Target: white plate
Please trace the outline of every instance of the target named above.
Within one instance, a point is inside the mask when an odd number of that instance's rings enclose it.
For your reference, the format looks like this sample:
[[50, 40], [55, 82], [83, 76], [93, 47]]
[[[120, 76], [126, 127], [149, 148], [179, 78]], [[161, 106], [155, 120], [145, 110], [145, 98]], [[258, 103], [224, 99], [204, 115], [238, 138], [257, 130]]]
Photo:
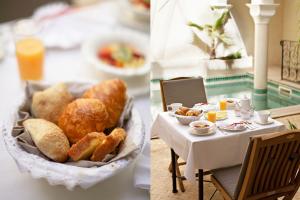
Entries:
[[231, 125], [229, 124], [227, 125], [222, 125], [218, 127], [220, 129], [225, 131], [234, 132], [238, 132], [245, 131], [247, 128], [247, 126], [245, 125], [239, 127], [241, 128], [237, 129], [233, 129], [227, 128], [225, 127]]
[[210, 110], [215, 110], [217, 109], [217, 105], [215, 104], [210, 103], [208, 104], [202, 104], [204, 105], [196, 104], [194, 105], [193, 108], [198, 109], [200, 109], [204, 111], [205, 112], [212, 111]]
[[259, 121], [259, 119], [256, 119], [254, 122], [261, 125], [268, 125], [274, 123], [274, 120], [271, 118], [269, 118], [267, 123], [262, 123], [264, 122]]
[[194, 129], [190, 128], [189, 129], [190, 133], [194, 135], [201, 136], [207, 136], [212, 135], [216, 133], [216, 127], [215, 126], [211, 128], [210, 129], [207, 133], [201, 133], [201, 134]]
[[168, 111], [168, 113], [171, 117], [175, 117], [176, 113], [175, 115], [175, 112], [171, 111]]

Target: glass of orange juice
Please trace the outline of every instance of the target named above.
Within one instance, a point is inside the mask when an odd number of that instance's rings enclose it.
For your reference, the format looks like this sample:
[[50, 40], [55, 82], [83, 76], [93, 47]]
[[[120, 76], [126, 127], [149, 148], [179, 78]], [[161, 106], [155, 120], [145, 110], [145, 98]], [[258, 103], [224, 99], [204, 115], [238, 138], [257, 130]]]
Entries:
[[219, 104], [220, 110], [226, 110], [227, 108], [227, 101], [226, 100], [223, 100], [219, 101]]
[[43, 42], [37, 37], [38, 30], [33, 21], [31, 20], [22, 20], [17, 22], [14, 28], [15, 34], [15, 46], [16, 56], [19, 68], [19, 72], [21, 80], [41, 80], [43, 77], [43, 69], [45, 49]]
[[207, 120], [213, 123], [217, 122], [216, 121], [216, 111], [209, 111], [207, 114]]

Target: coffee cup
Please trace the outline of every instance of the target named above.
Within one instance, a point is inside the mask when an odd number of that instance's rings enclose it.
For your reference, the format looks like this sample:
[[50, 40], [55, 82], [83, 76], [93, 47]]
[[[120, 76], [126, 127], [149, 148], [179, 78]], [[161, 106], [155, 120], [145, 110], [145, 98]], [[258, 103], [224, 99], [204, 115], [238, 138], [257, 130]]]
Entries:
[[170, 112], [174, 112], [180, 108], [181, 106], [182, 108], [182, 103], [173, 103], [169, 105], [167, 105], [167, 110]]
[[271, 111], [258, 111], [258, 115], [260, 122], [264, 123], [268, 123], [269, 118], [271, 113], [269, 112]]

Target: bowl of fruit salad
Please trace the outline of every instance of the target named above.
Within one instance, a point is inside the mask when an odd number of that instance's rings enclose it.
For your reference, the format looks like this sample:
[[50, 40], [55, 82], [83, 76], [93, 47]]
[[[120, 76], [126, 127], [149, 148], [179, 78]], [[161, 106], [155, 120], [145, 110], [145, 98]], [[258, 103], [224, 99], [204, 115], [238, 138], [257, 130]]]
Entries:
[[150, 66], [148, 62], [148, 39], [146, 35], [125, 29], [114, 32], [103, 33], [91, 38], [82, 44], [82, 53], [85, 60], [87, 62], [93, 66], [99, 71], [105, 75], [110, 76], [127, 77], [134, 76], [138, 76], [147, 74], [150, 70]]

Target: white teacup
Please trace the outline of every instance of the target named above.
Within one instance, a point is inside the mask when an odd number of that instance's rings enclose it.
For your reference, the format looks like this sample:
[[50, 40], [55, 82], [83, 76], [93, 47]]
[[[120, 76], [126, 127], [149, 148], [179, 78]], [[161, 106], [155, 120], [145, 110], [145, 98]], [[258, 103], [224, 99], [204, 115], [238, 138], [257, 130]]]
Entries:
[[251, 117], [251, 110], [241, 110], [240, 113], [241, 118], [244, 120], [249, 120]]
[[264, 123], [268, 123], [269, 118], [271, 113], [269, 112], [271, 111], [258, 111], [258, 115], [260, 122]]
[[173, 103], [169, 105], [167, 105], [167, 110], [170, 112], [174, 112], [180, 108], [181, 106], [182, 108], [182, 103]]

